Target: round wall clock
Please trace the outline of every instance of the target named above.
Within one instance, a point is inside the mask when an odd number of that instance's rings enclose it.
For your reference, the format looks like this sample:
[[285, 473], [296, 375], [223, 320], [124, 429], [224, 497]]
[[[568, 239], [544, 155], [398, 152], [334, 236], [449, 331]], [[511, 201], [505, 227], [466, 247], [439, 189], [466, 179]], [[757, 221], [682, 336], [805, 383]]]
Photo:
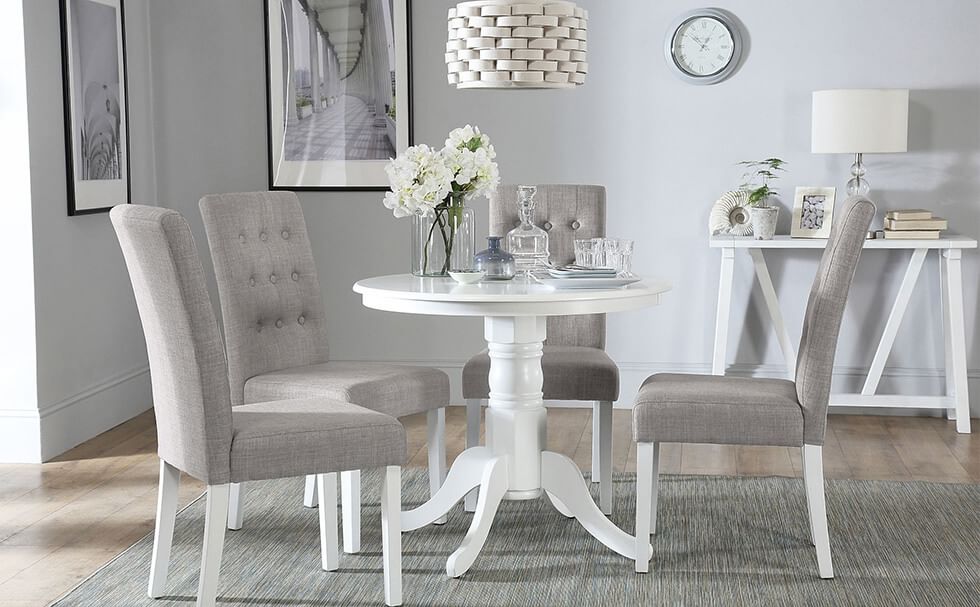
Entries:
[[665, 42], [665, 55], [668, 63], [679, 77], [692, 84], [713, 84], [728, 78], [737, 68], [742, 53], [742, 36], [736, 20], [733, 15], [723, 10], [711, 8], [703, 8], [690, 11], [677, 18], [668, 30]]

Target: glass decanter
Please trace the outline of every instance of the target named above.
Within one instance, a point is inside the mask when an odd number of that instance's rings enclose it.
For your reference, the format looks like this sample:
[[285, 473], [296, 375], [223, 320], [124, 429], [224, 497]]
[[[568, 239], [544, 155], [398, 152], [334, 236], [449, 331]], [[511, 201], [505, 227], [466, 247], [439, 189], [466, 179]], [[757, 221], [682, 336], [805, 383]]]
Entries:
[[536, 186], [518, 186], [518, 210], [521, 224], [507, 233], [507, 250], [514, 256], [517, 273], [529, 278], [534, 272], [546, 270], [549, 266], [549, 238], [547, 232], [534, 224], [533, 219], [535, 204], [534, 197], [536, 193]]

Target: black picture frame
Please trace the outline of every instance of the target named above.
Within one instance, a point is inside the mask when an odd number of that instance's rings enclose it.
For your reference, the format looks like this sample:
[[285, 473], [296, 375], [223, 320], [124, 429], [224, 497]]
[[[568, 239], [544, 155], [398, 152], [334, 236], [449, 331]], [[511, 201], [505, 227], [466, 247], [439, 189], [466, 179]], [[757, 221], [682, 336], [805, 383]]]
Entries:
[[[69, 216], [87, 215], [107, 212], [116, 204], [131, 203], [131, 155], [129, 122], [128, 73], [126, 51], [125, 9], [123, 0], [98, 1], [94, 0], [59, 0], [62, 74], [63, 106], [65, 133], [66, 179], [67, 212]], [[79, 203], [79, 197], [83, 195], [75, 181], [79, 173], [75, 160], [75, 145], [79, 143], [75, 133], [74, 100], [72, 86], [73, 78], [71, 44], [70, 3], [91, 2], [117, 8], [117, 47], [119, 51], [119, 90], [122, 94], [121, 102], [117, 99], [120, 115], [121, 136], [117, 131], [117, 137], [124, 147], [121, 156], [125, 169], [119, 173], [124, 182], [124, 199], [118, 200], [113, 204], [91, 206]]]
[[[384, 191], [389, 189], [386, 179], [378, 179], [377, 183], [370, 185], [277, 183], [276, 174], [276, 151], [273, 128], [275, 121], [272, 110], [277, 103], [274, 94], [274, 86], [282, 86], [282, 81], [273, 82], [273, 44], [282, 44], [282, 38], [273, 35], [270, 19], [272, 7], [281, 7], [281, 3], [289, 0], [263, 0], [264, 20], [267, 148], [268, 160], [268, 182], [270, 190], [299, 191], [332, 191], [357, 192]], [[405, 40], [404, 50], [406, 63], [405, 83], [404, 88], [407, 113], [407, 141], [404, 146], [396, 145], [395, 154], [405, 147], [413, 145], [414, 137], [414, 102], [412, 58], [412, 0], [393, 0], [393, 4], [402, 4], [405, 23], [404, 32], [400, 32]], [[387, 163], [388, 159], [372, 160], [382, 166]], [[297, 0], [308, 8], [307, 0]], [[395, 88], [398, 93], [400, 88], [396, 77]], [[395, 31], [396, 42], [399, 32]]]

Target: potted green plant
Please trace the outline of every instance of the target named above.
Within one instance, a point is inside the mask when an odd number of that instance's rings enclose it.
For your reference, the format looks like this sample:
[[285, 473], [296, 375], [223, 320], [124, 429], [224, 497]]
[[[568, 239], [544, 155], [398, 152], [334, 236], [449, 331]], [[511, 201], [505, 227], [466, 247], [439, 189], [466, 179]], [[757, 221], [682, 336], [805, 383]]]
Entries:
[[770, 240], [774, 236], [778, 214], [778, 208], [769, 204], [771, 199], [779, 193], [769, 184], [774, 180], [779, 178], [779, 172], [784, 171], [785, 161], [778, 158], [773, 157], [762, 160], [752, 161], [743, 161], [738, 164], [747, 168], [743, 178], [743, 184], [739, 187], [748, 192], [747, 202], [752, 208], [751, 217], [755, 239]]
[[303, 119], [313, 114], [313, 104], [311, 98], [304, 95], [298, 96], [296, 101], [298, 118]]

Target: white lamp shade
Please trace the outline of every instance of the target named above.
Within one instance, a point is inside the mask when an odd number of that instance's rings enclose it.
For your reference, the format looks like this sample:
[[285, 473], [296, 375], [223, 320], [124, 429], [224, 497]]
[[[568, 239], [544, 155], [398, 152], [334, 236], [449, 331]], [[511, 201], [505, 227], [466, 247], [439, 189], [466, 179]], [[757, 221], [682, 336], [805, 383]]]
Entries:
[[908, 129], [908, 105], [909, 91], [905, 89], [852, 89], [814, 91], [812, 97], [812, 153], [891, 153], [907, 151]]

